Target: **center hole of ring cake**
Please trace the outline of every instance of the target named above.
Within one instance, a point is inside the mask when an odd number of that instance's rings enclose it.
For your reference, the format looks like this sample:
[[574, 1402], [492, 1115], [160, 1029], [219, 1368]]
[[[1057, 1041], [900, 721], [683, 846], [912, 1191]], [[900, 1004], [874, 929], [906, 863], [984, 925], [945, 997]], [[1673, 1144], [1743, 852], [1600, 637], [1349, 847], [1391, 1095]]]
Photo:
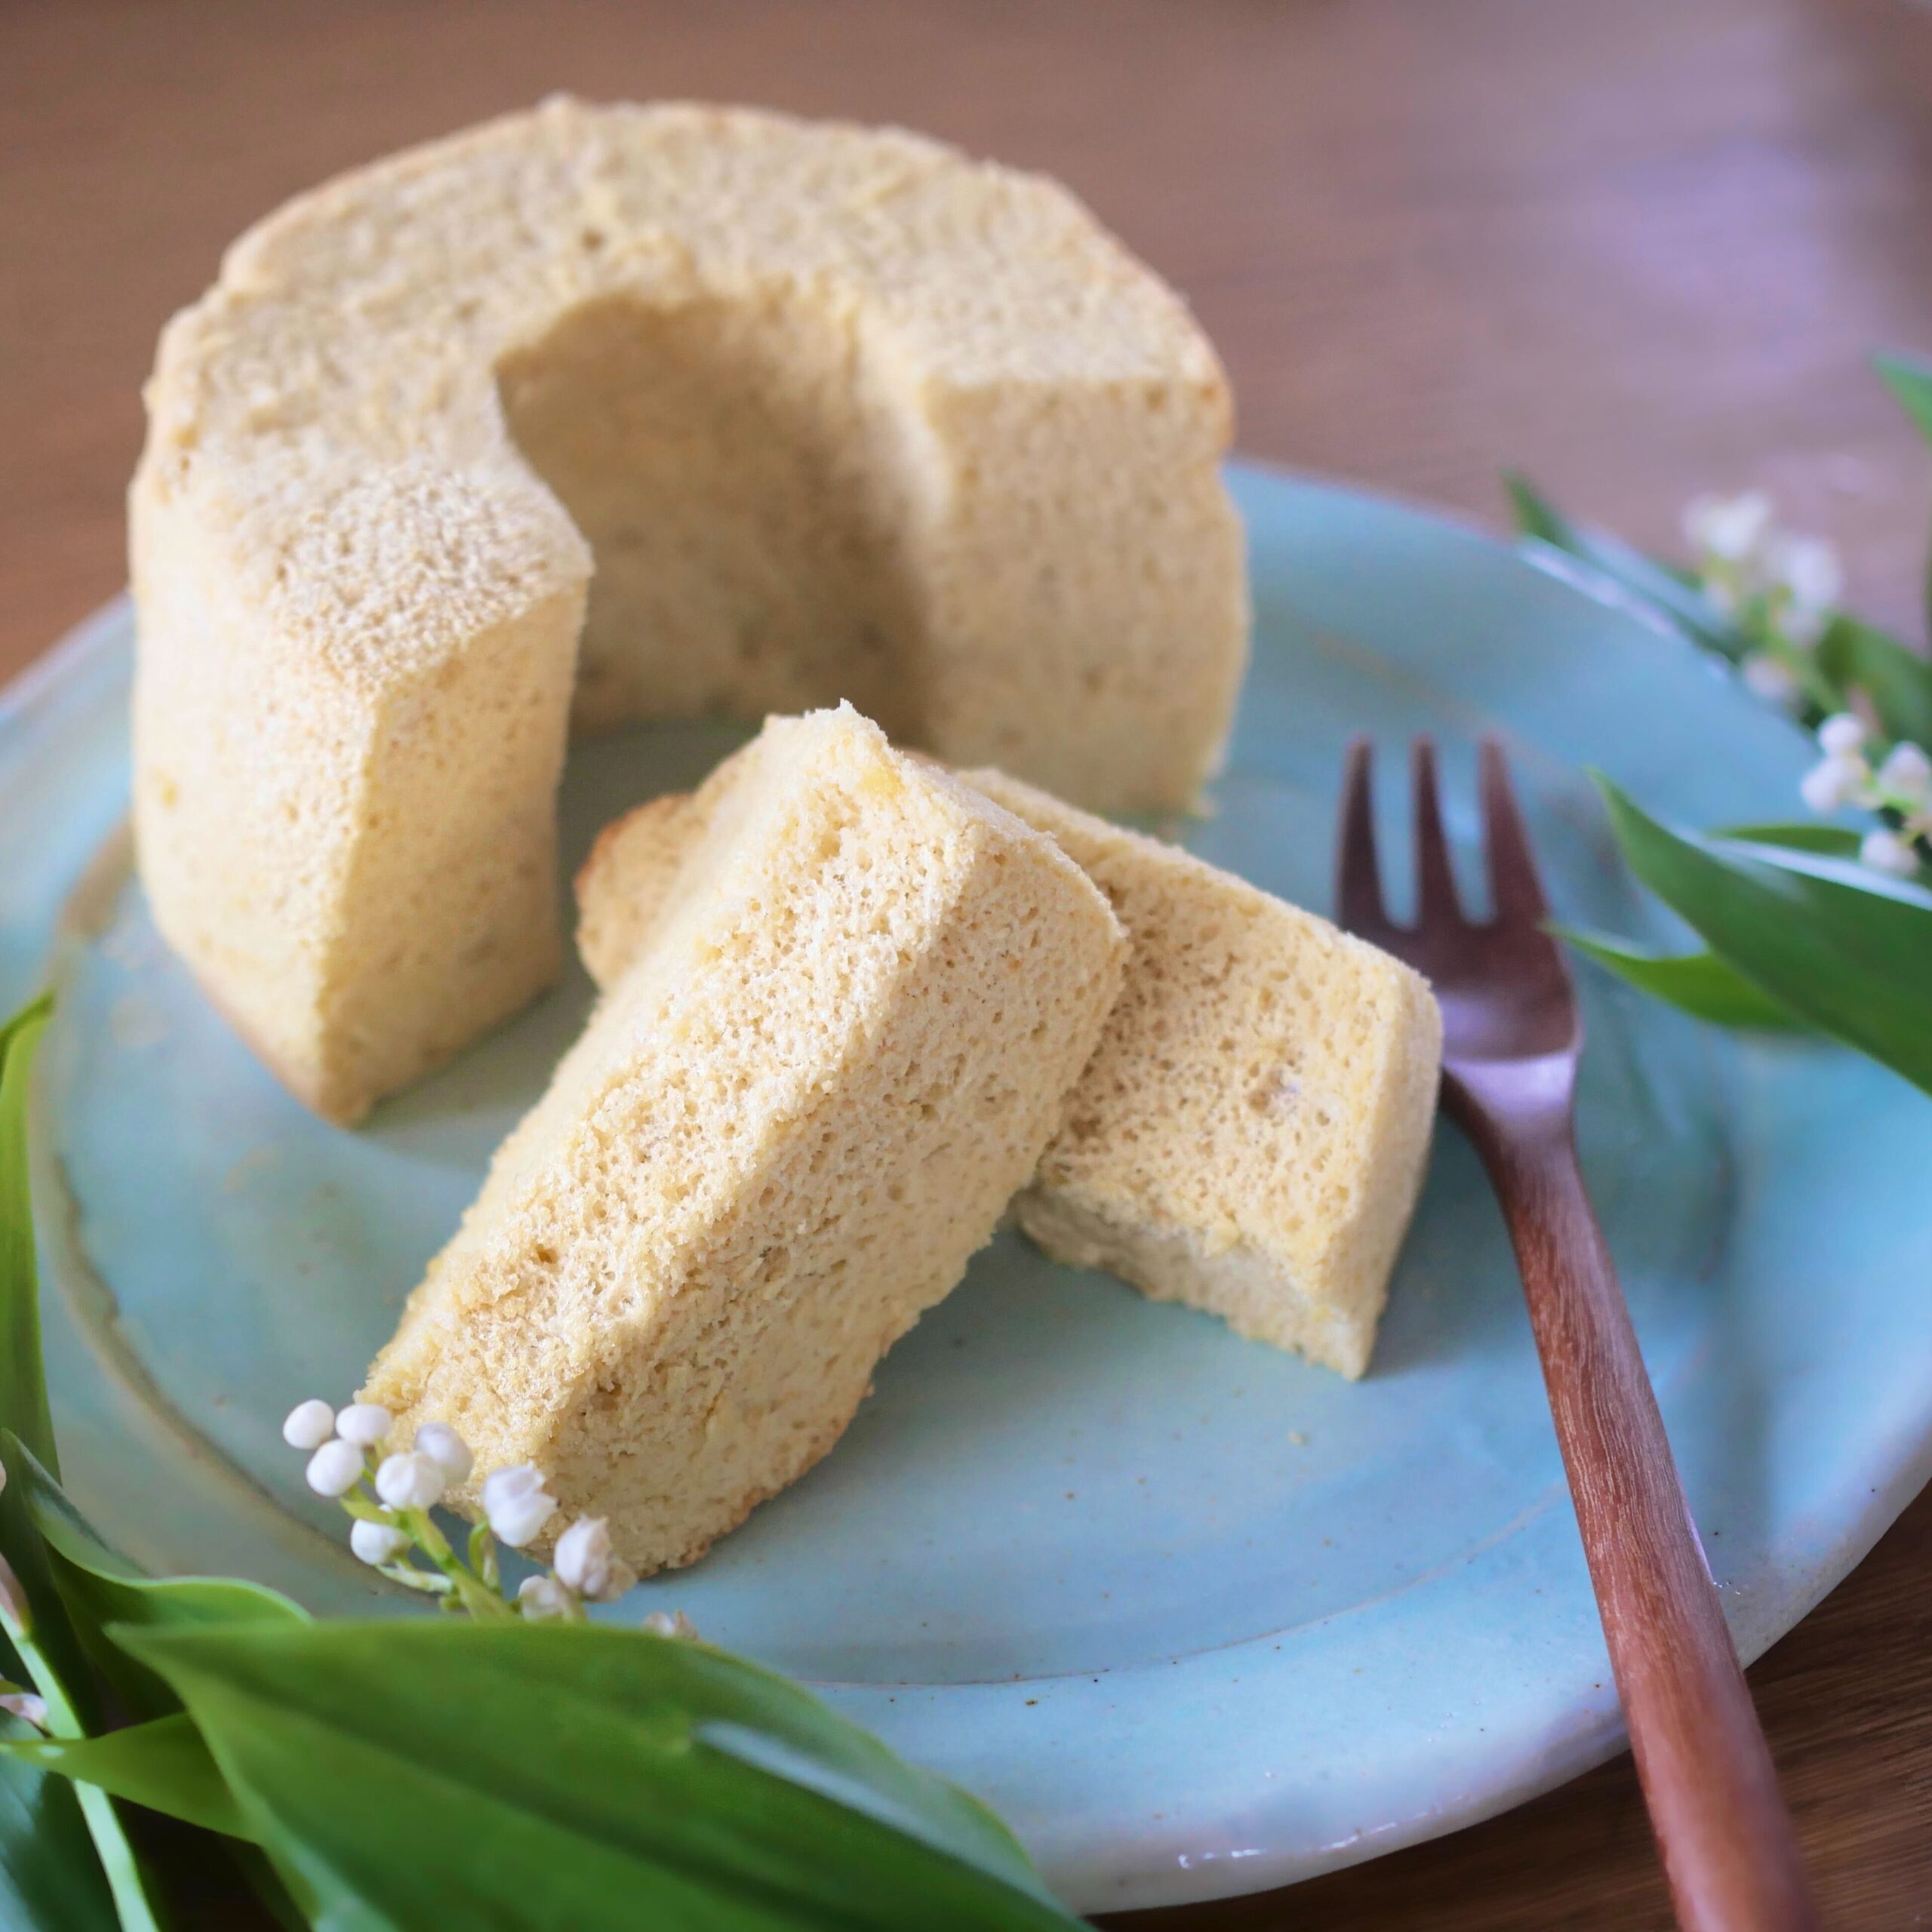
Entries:
[[580, 733], [710, 711], [757, 717], [848, 700], [900, 742], [924, 737], [922, 629], [911, 563], [931, 481], [921, 474], [924, 434], [857, 321], [785, 288], [757, 297], [692, 295], [669, 301], [622, 292], [586, 301], [497, 363], [497, 382], [508, 426], [525, 458], [558, 498], [591, 546], [595, 561], [572, 715]]

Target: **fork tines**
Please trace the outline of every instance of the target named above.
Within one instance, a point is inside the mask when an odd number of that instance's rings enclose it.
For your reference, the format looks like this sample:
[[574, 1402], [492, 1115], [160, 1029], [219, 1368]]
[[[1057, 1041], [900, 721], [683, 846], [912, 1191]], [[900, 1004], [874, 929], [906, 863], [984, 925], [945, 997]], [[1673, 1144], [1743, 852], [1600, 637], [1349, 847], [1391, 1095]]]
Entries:
[[[1540, 925], [1547, 910], [1500, 740], [1485, 735], [1479, 746], [1479, 792], [1484, 820], [1484, 846], [1492, 904], [1491, 923]], [[1344, 928], [1371, 940], [1404, 930], [1391, 920], [1383, 899], [1373, 817], [1371, 744], [1366, 737], [1357, 737], [1348, 750], [1338, 854], [1338, 916]], [[1444, 835], [1435, 747], [1431, 737], [1419, 734], [1411, 742], [1411, 766], [1417, 891], [1415, 928], [1466, 921], [1461, 908]]]

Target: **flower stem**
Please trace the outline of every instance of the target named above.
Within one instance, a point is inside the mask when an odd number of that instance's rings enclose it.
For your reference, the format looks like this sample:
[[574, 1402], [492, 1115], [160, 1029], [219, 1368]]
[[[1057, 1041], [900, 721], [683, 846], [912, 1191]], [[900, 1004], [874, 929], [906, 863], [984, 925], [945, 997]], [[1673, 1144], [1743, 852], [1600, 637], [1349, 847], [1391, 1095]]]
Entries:
[[486, 1520], [474, 1524], [469, 1539], [467, 1552], [469, 1567], [489, 1589], [501, 1595], [501, 1582], [497, 1550], [494, 1539]]
[[461, 1563], [426, 1510], [411, 1509], [397, 1512], [401, 1525], [408, 1531], [426, 1555], [447, 1577], [465, 1609], [481, 1620], [504, 1620], [515, 1614], [498, 1590], [491, 1588]]
[[454, 1592], [449, 1580], [440, 1573], [426, 1573], [418, 1569], [405, 1560], [399, 1559], [393, 1563], [380, 1566], [378, 1573], [408, 1588], [437, 1596], [447, 1602], [451, 1599]]

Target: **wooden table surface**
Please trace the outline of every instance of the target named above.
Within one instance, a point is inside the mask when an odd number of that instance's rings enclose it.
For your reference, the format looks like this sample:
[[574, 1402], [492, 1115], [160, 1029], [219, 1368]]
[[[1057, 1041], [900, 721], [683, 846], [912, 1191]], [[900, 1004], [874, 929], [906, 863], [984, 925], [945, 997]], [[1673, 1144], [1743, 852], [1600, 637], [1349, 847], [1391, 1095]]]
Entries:
[[[1932, 346], [1932, 13], [1893, 0], [1835, 6], [1774, 0], [717, 0], [703, 7], [617, 0], [333, 0], [325, 5], [0, 0], [0, 676], [20, 668], [122, 583], [122, 492], [140, 434], [137, 391], [164, 318], [209, 281], [225, 241], [285, 196], [339, 168], [564, 88], [596, 97], [696, 96], [907, 123], [1063, 177], [1191, 298], [1232, 370], [1246, 450], [1497, 518], [1498, 468], [1520, 464], [1575, 506], [1647, 540], [1669, 542], [1678, 504], [1700, 488], [1769, 485], [1792, 521], [1841, 541], [1857, 605], [1915, 634], [1929, 512], [1927, 457], [1861, 365], [1872, 346]], [[1831, 1925], [1862, 1929], [1932, 1923], [1932, 1493], [1924, 1496], [1841, 1589], [1752, 1672]], [[1271, 1897], [1122, 1921], [1136, 1927], [1635, 1928], [1669, 1923], [1627, 1759], [1491, 1824]]]

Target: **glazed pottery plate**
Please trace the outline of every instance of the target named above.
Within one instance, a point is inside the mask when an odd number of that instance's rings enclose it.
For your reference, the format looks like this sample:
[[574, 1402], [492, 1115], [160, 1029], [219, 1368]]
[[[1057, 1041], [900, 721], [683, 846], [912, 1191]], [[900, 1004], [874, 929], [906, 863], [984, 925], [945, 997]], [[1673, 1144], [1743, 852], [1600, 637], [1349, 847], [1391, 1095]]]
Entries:
[[[1001, 1235], [881, 1369], [875, 1394], [831, 1456], [691, 1570], [656, 1578], [606, 1614], [682, 1608], [706, 1638], [801, 1678], [908, 1755], [977, 1789], [1012, 1821], [1066, 1899], [1088, 1911], [1260, 1890], [1486, 1816], [1577, 1773], [1621, 1742], [1604, 1652], [1513, 1267], [1497, 1211], [1467, 1146], [1444, 1129], [1369, 1377], [1355, 1386]], [[300, 1397], [345, 1398], [587, 1009], [582, 974], [354, 1132], [324, 1125], [282, 1093], [201, 995], [152, 928], [125, 836], [131, 615], [112, 607], [8, 696], [0, 730], [0, 995], [58, 989], [33, 1115], [50, 1378], [70, 1485], [103, 1531], [151, 1570], [238, 1572], [330, 1613], [413, 1612], [347, 1555], [340, 1514], [308, 1494], [278, 1425]], [[1591, 969], [1580, 976], [1590, 1036], [1579, 1115], [1583, 1158], [1740, 1648], [1755, 1656], [1849, 1571], [1932, 1471], [1932, 1105], [1895, 1078], [1835, 1048], [1727, 1037], [1634, 996]], [[1404, 506], [1247, 468], [1233, 478], [1249, 529], [1257, 620], [1254, 663], [1212, 815], [1171, 829], [1192, 849], [1294, 900], [1326, 909], [1337, 780], [1348, 738], [1367, 731], [1390, 752], [1425, 728], [1444, 745], [1454, 841], [1472, 855], [1473, 740], [1505, 736], [1558, 912], [1569, 920], [1666, 937], [1621, 872], [1586, 769], [1601, 767], [1660, 816], [1699, 826], [1791, 815], [1805, 741], [1686, 645], [1497, 543]], [[567, 861], [620, 808], [697, 779], [743, 733], [709, 723], [654, 728], [577, 748], [565, 786]], [[1389, 797], [1386, 851], [1402, 877], [1407, 841]]]

